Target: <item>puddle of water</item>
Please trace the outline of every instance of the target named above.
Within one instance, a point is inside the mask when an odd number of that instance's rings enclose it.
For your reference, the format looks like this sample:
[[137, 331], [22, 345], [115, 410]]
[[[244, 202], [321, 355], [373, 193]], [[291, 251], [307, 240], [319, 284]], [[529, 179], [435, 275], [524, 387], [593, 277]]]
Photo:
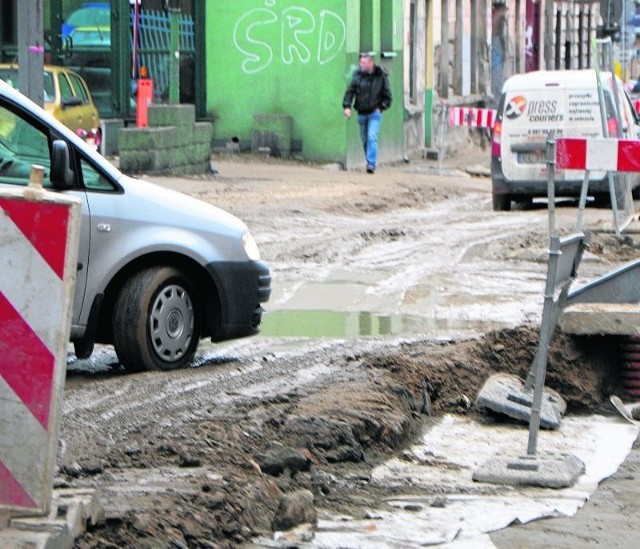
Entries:
[[260, 335], [266, 337], [351, 337], [374, 336], [404, 336], [457, 331], [483, 332], [508, 327], [503, 323], [498, 322], [429, 318], [412, 315], [385, 315], [367, 312], [343, 312], [323, 310], [283, 310], [270, 312], [264, 315]]

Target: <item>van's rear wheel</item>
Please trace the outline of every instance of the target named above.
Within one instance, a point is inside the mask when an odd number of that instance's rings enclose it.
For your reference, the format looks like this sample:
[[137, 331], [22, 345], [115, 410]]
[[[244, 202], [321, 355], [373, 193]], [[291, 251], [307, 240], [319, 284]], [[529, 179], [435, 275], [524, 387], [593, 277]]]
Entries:
[[504, 194], [499, 194], [493, 193], [492, 197], [493, 199], [493, 211], [511, 211], [511, 200], [509, 196]]
[[130, 278], [123, 286], [116, 300], [112, 323], [115, 350], [121, 363], [128, 371], [157, 370], [168, 370], [186, 367], [193, 357], [199, 341], [200, 327], [195, 291], [186, 276], [179, 270], [171, 267], [153, 267], [142, 271]]

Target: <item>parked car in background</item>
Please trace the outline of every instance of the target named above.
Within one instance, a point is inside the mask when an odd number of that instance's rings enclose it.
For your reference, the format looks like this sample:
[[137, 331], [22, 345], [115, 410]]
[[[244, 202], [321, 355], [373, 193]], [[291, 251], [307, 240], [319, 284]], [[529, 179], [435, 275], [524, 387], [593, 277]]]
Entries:
[[81, 5], [78, 9], [70, 13], [69, 17], [62, 24], [62, 33], [63, 41], [70, 39], [74, 45], [93, 46], [110, 46], [110, 36], [111, 16], [109, 3], [86, 3]]
[[[83, 78], [76, 73], [64, 67], [49, 65], [45, 65], [43, 78], [44, 98], [44, 108], [66, 126], [97, 149], [100, 145], [102, 139], [99, 114], [88, 88]], [[3, 80], [13, 88], [18, 88], [19, 76], [18, 64], [0, 64], [0, 80]]]
[[[547, 197], [548, 167], [546, 159], [547, 138], [556, 136], [589, 138], [603, 137], [605, 124], [607, 137], [636, 139], [640, 138], [640, 121], [628, 94], [620, 80], [608, 72], [601, 72], [600, 81], [603, 96], [604, 118], [601, 113], [597, 76], [595, 70], [557, 70], [553, 71], [536, 71], [512, 76], [504, 83], [492, 135], [491, 166], [493, 209], [497, 211], [509, 211], [513, 202], [529, 202], [535, 197]], [[555, 174], [555, 196], [579, 196], [584, 173], [576, 170], [558, 170]], [[608, 198], [609, 188], [608, 175], [604, 172], [592, 172], [589, 181], [589, 195]], [[640, 182], [640, 173], [616, 173], [613, 180], [620, 189], [623, 183], [627, 184], [637, 193]]]
[[190, 196], [126, 176], [73, 132], [17, 91], [0, 80], [0, 186], [27, 186], [32, 164], [45, 166], [45, 188], [79, 199], [82, 208], [77, 269], [70, 336], [78, 358], [90, 357], [95, 343], [113, 344], [122, 365], [129, 371], [176, 369], [189, 364], [202, 337], [220, 341], [253, 335], [259, 331], [263, 310], [261, 304], [269, 300], [271, 276], [246, 225], [231, 214]]

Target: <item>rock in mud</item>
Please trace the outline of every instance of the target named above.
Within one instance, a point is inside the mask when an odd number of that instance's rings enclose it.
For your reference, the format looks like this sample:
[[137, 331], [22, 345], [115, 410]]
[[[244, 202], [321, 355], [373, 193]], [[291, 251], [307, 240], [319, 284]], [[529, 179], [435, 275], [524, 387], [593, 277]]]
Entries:
[[279, 502], [272, 524], [272, 531], [278, 531], [289, 530], [303, 524], [310, 524], [314, 526], [317, 524], [317, 512], [314, 506], [314, 498], [312, 493], [308, 490], [300, 490], [295, 492], [283, 495]]
[[266, 452], [255, 456], [256, 461], [259, 465], [262, 472], [274, 476], [278, 476], [286, 470], [290, 471], [292, 475], [300, 471], [306, 471], [310, 469], [310, 459], [298, 450], [288, 447], [274, 441], [269, 447]]
[[364, 460], [364, 453], [362, 447], [354, 435], [351, 426], [346, 422], [328, 418], [292, 417], [285, 426], [288, 436], [297, 441], [297, 446], [308, 448], [312, 453], [330, 462], [358, 462]]

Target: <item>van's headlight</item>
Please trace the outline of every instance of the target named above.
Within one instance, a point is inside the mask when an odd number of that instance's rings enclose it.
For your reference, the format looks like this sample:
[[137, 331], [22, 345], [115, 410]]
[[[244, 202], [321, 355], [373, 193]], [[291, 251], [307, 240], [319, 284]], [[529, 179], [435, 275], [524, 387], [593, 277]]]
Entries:
[[260, 253], [256, 242], [251, 233], [247, 232], [243, 236], [243, 244], [245, 251], [250, 259], [256, 261], [260, 260]]

